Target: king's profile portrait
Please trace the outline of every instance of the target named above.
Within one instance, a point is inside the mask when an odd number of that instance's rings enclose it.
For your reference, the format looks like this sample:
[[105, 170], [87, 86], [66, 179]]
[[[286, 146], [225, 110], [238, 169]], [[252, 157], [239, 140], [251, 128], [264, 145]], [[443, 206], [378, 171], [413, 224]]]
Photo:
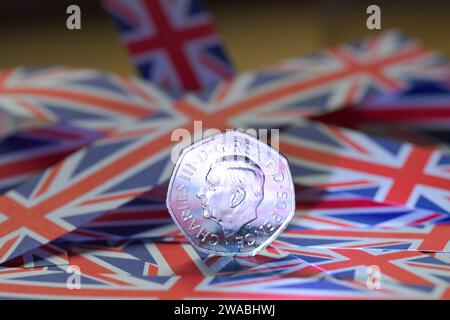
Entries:
[[257, 218], [257, 210], [264, 197], [264, 174], [261, 168], [257, 164], [247, 157], [232, 155], [234, 156], [225, 156], [218, 159], [211, 166], [205, 178], [205, 182], [201, 189], [196, 195], [200, 199], [204, 218], [210, 219], [218, 224], [224, 232], [225, 238], [234, 235], [246, 225]]

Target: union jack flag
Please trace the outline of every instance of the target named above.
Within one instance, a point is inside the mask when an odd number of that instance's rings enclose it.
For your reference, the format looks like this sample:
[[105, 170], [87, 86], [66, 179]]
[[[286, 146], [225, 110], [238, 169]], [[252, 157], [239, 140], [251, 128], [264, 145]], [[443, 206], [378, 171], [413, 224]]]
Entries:
[[0, 138], [13, 132], [21, 130], [32, 126], [43, 125], [34, 119], [29, 119], [27, 118], [14, 116], [1, 110], [0, 111]]
[[[0, 296], [15, 297], [53, 297], [57, 296], [117, 298], [155, 298], [166, 299], [199, 298], [309, 299], [320, 298], [338, 299], [361, 298], [382, 299], [391, 298], [448, 298], [449, 291], [446, 282], [445, 258], [420, 252], [336, 250], [299, 248], [277, 241], [273, 252], [265, 252], [260, 256], [240, 259], [230, 265], [230, 257], [216, 258], [212, 263], [209, 257], [200, 257], [189, 244], [161, 244], [150, 242], [137, 242], [133, 241], [100, 247], [96, 244], [76, 245], [69, 248], [71, 265], [78, 265], [83, 272], [80, 276], [81, 290], [71, 290], [67, 288], [67, 279], [66, 266], [27, 268], [10, 268], [0, 269]], [[378, 290], [368, 290], [362, 273], [374, 257], [382, 268], [382, 288]]]
[[58, 162], [71, 153], [91, 142], [100, 136], [99, 132], [88, 129], [84, 129], [77, 127], [73, 127], [67, 124], [54, 124], [49, 126], [28, 128], [0, 138], [0, 194], [18, 185], [43, 171], [48, 167]]
[[200, 0], [179, 0], [173, 1], [151, 0], [103, 0], [102, 3], [113, 19], [119, 30], [121, 40], [126, 47], [136, 67], [143, 78], [151, 80], [155, 83], [167, 88], [193, 90], [198, 90], [232, 76], [234, 72], [220, 40], [214, 29], [211, 18]]
[[[146, 192], [159, 182], [161, 176], [170, 174], [164, 168], [171, 164], [169, 150], [160, 148], [161, 143], [165, 142], [166, 135], [162, 129], [155, 133], [152, 120], [147, 126], [144, 120], [142, 124], [133, 124], [131, 128], [119, 130], [116, 134], [96, 141], [93, 145], [80, 150], [54, 165], [37, 177], [0, 196], [0, 262], [12, 259], [61, 236], [83, 224], [110, 210], [118, 207]], [[170, 126], [167, 130], [170, 136]]]
[[114, 129], [118, 124], [152, 115], [159, 119], [164, 116], [164, 110], [167, 104], [171, 104], [175, 93], [166, 93], [149, 83], [141, 80], [124, 77], [89, 69], [78, 69], [56, 66], [55, 67], [7, 69], [0, 71], [0, 110], [11, 115], [36, 121], [51, 122], [69, 122], [73, 125], [102, 131]]
[[362, 249], [368, 248], [372, 249], [389, 250], [410, 250], [414, 251], [447, 252], [450, 250], [450, 225], [448, 224], [440, 224], [424, 226], [397, 227], [395, 228], [373, 228], [367, 229], [357, 228], [353, 229], [349, 228], [331, 230], [323, 229], [307, 229], [299, 230], [295, 228], [289, 229], [282, 234], [279, 239], [286, 242], [294, 244], [301, 247], [305, 247], [309, 246], [317, 248], [339, 248]]
[[100, 216], [88, 223], [80, 226], [76, 229], [66, 235], [62, 236], [58, 241], [69, 242], [77, 242], [98, 241], [102, 240], [115, 241], [127, 239], [163, 239], [168, 237], [179, 236], [179, 230], [174, 224], [168, 212], [164, 201], [156, 201], [149, 195], [154, 191], [152, 190], [116, 209], [110, 211]]
[[367, 270], [371, 267], [377, 268], [379, 279], [383, 284], [390, 283], [408, 287], [416, 286], [423, 291], [436, 291], [440, 292], [449, 290], [448, 272], [450, 266], [447, 254], [402, 250], [352, 249], [345, 248], [333, 249], [303, 248], [278, 241], [274, 246], [278, 249], [292, 254], [306, 261], [335, 278], [360, 281], [364, 283], [368, 280]]
[[412, 142], [426, 146], [435, 145], [448, 148], [450, 121], [450, 87], [448, 83], [429, 80], [414, 82], [406, 90], [380, 95], [372, 95], [360, 104], [317, 117], [316, 120], [389, 137]]
[[440, 70], [445, 64], [437, 53], [429, 51], [418, 41], [408, 38], [396, 32], [388, 32], [352, 45], [344, 45], [309, 56], [285, 61], [271, 67], [245, 73], [211, 87], [201, 93], [189, 94], [175, 104], [175, 109], [190, 121], [202, 120], [204, 128], [210, 127], [220, 129], [231, 128], [277, 128], [296, 123], [299, 117], [312, 117], [338, 110], [352, 103], [358, 103], [374, 92], [385, 93], [407, 88], [410, 84], [421, 79], [438, 79], [442, 77]]
[[293, 177], [297, 184], [316, 188], [336, 193], [350, 193], [364, 198], [386, 203], [448, 214], [450, 206], [450, 179], [449, 166], [450, 154], [439, 149], [422, 148], [416, 145], [389, 140], [329, 125], [305, 121], [300, 124], [290, 127], [280, 135], [280, 149], [290, 160]]
[[339, 193], [302, 186], [296, 184], [296, 214], [290, 224], [289, 229], [318, 229], [371, 228], [375, 227], [392, 228], [407, 226], [423, 226], [450, 222], [450, 217], [448, 214], [421, 209], [389, 204], [382, 202], [377, 202], [353, 193]]

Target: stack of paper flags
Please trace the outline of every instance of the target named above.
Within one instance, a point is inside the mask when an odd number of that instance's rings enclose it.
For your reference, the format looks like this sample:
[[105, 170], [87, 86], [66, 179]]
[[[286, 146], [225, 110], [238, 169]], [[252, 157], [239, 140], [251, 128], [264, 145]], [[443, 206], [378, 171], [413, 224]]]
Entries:
[[[92, 70], [58, 67], [9, 69], [0, 72], [0, 116], [24, 119], [35, 125], [1, 130], [0, 143], [0, 298], [149, 298], [172, 299], [190, 298], [301, 299], [370, 299], [403, 298], [450, 299], [450, 153], [447, 148], [450, 112], [449, 65], [441, 55], [425, 48], [421, 43], [398, 32], [387, 32], [316, 54], [284, 61], [273, 66], [234, 76], [210, 23], [209, 17], [197, 1], [103, 1], [120, 27], [122, 38], [142, 74], [151, 81], [134, 79]], [[296, 187], [297, 209], [292, 223], [265, 251], [254, 257], [231, 257], [209, 256], [197, 252], [180, 233], [170, 217], [164, 204], [166, 185], [172, 170], [171, 151], [175, 143], [170, 136], [175, 128], [185, 128], [193, 132], [195, 120], [202, 120], [202, 128], [281, 128], [280, 151], [288, 158]], [[177, 40], [207, 34], [210, 39], [175, 48], [165, 35], [176, 30], [181, 32]], [[187, 94], [181, 89], [201, 89]]]

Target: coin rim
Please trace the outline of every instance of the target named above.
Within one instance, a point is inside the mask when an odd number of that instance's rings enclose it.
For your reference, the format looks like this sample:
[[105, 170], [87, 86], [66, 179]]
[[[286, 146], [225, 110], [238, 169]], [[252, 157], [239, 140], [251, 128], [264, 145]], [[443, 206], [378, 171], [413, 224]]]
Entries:
[[[268, 144], [266, 144], [258, 139], [237, 129], [227, 130], [218, 134], [212, 135], [183, 148], [172, 171], [166, 195], [166, 206], [170, 214], [172, 219], [188, 240], [198, 251], [209, 254], [213, 254], [221, 256], [254, 256], [269, 246], [286, 228], [290, 223], [295, 214], [296, 203], [295, 200], [295, 187], [290, 168], [288, 159], [281, 153]], [[290, 183], [292, 194], [291, 206], [292, 210], [287, 217], [284, 223], [268, 238], [260, 245], [251, 251], [247, 252], [231, 252], [215, 251], [211, 249], [207, 249], [200, 246], [193, 241], [188, 233], [184, 229], [179, 222], [175, 213], [170, 204], [169, 194], [172, 189], [172, 185], [175, 179], [176, 173], [185, 155], [190, 151], [198, 146], [209, 142], [217, 137], [222, 136], [229, 135], [231, 134], [244, 137], [256, 143], [261, 143], [266, 145], [270, 149], [278, 153], [280, 157], [284, 160], [289, 174]]]

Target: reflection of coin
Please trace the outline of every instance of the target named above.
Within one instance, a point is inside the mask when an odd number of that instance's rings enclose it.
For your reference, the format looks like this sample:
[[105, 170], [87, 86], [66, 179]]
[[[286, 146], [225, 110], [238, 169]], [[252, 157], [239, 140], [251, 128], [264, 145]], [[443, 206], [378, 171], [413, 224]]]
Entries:
[[254, 255], [273, 241], [289, 223], [294, 213], [294, 187], [287, 160], [274, 149], [257, 139], [238, 131], [228, 131], [228, 132], [210, 137], [196, 143], [183, 150], [172, 173], [167, 195], [167, 206], [173, 219], [193, 245], [200, 251], [220, 255]]

